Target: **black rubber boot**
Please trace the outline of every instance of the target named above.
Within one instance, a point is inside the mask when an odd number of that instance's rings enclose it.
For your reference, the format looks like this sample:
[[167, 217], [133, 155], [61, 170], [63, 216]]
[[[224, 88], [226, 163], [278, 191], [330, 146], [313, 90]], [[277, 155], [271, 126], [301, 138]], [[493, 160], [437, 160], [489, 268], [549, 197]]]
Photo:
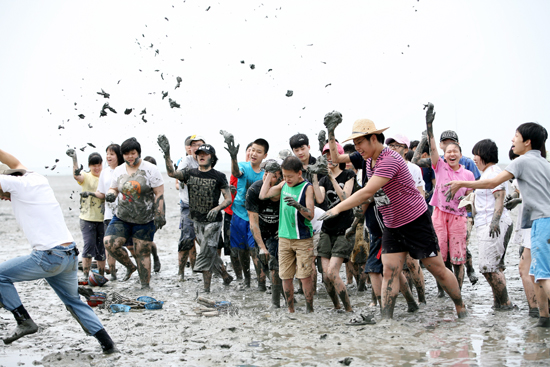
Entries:
[[114, 343], [108, 334], [105, 330], [106, 329], [102, 329], [99, 331], [94, 335], [93, 336], [97, 339], [101, 346], [103, 353], [106, 354], [118, 353], [119, 352]]

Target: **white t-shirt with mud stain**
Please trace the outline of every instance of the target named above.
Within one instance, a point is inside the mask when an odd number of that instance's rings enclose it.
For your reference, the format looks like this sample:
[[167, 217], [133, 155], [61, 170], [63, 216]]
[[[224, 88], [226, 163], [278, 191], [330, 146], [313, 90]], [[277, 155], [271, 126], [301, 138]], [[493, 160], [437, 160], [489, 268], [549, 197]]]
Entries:
[[59, 245], [66, 243], [74, 242], [73, 238], [66, 225], [60, 205], [55, 196], [53, 191], [45, 177], [35, 172], [28, 172], [23, 176], [16, 176], [0, 175], [0, 183], [2, 191], [10, 193], [12, 206], [15, 217], [33, 249], [38, 250], [48, 250]]
[[[97, 191], [105, 195], [106, 195], [111, 186], [112, 178], [114, 173], [114, 169], [110, 167], [105, 167], [107, 168], [103, 169], [100, 175], [98, 184]], [[111, 220], [116, 213], [116, 208], [118, 204], [118, 196], [117, 199], [112, 203], [105, 201], [105, 205], [104, 220]], [[121, 196], [119, 193], [119, 197]]]
[[154, 201], [155, 199], [153, 189], [164, 184], [161, 174], [157, 166], [141, 159], [140, 166], [134, 174], [129, 175], [126, 169], [127, 165], [123, 164], [114, 169], [112, 181], [110, 187], [118, 189], [119, 193], [118, 203], [116, 217], [127, 222], [137, 224], [145, 224], [151, 222], [154, 218]]

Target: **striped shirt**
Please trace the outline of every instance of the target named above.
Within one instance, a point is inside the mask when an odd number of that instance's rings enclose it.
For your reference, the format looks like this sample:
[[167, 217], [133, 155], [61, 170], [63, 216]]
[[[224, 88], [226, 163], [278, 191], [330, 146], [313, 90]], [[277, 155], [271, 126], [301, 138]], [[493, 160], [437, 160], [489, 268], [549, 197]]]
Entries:
[[411, 175], [403, 158], [397, 153], [388, 148], [384, 148], [376, 161], [374, 169], [371, 166], [371, 158], [366, 160], [367, 177], [377, 176], [390, 179], [374, 196], [375, 203], [377, 208], [383, 215], [384, 225], [389, 228], [396, 228], [412, 222], [427, 210], [427, 205], [424, 199], [415, 186], [415, 183]]

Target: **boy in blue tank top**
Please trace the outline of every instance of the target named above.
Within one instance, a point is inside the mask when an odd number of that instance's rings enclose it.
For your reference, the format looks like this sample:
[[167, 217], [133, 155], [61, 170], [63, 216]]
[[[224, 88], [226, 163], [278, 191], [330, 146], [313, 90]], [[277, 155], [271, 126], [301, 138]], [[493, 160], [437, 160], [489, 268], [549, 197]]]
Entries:
[[[289, 312], [294, 313], [294, 291], [293, 280], [294, 276], [301, 280], [306, 300], [306, 313], [313, 312], [313, 283], [311, 275], [313, 270], [312, 261], [314, 256], [313, 249], [312, 227], [311, 222], [314, 216], [314, 197], [312, 185], [302, 177], [302, 162], [296, 157], [292, 156], [286, 158], [281, 165], [284, 181], [277, 185], [270, 188], [263, 184], [259, 198], [265, 200], [280, 195], [283, 200], [280, 201], [279, 228], [279, 275], [282, 280], [284, 293], [287, 299]], [[272, 174], [266, 166], [267, 175], [266, 180], [270, 180]]]

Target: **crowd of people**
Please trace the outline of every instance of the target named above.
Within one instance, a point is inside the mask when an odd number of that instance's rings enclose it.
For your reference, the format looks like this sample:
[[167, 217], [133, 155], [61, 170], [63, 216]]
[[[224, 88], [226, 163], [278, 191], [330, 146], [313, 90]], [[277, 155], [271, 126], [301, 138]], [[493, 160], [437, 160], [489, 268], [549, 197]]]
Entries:
[[[294, 279], [299, 279], [299, 292], [304, 294], [307, 312], [313, 312], [319, 274], [336, 311], [353, 312], [353, 306], [340, 271], [345, 263], [348, 284], [356, 280], [358, 292], [371, 285], [373, 306], [379, 304], [382, 318], [392, 318], [398, 293], [402, 292], [411, 313], [426, 303], [423, 267], [436, 278], [441, 298], [448, 294], [455, 306], [458, 318], [467, 317], [467, 308], [461, 296], [465, 273], [474, 285], [477, 280], [468, 245], [475, 227], [479, 270], [492, 289], [495, 309], [510, 310], [515, 307], [507, 293], [504, 260], [510, 238], [521, 243], [520, 272], [531, 316], [539, 318], [537, 326], [549, 327], [548, 300], [550, 293], [550, 164], [546, 158], [547, 129], [537, 123], [524, 123], [516, 129], [509, 154], [512, 161], [504, 170], [498, 166], [498, 146], [490, 139], [480, 140], [472, 149], [473, 160], [464, 156], [456, 131], [445, 130], [437, 143], [433, 130], [435, 115], [433, 103], [426, 107], [426, 128], [420, 139], [412, 142], [405, 136], [376, 126], [372, 120], [360, 119], [353, 124], [352, 133], [339, 144], [335, 132], [343, 117], [336, 111], [327, 114], [318, 137], [320, 157], [314, 158], [307, 135], [298, 133], [289, 138], [289, 148], [268, 156], [270, 144], [261, 137], [247, 145], [245, 162], [238, 162], [239, 145], [232, 134], [221, 130], [231, 162], [231, 178], [214, 168], [219, 158], [214, 147], [203, 136], [191, 135], [185, 141], [186, 156], [174, 164], [168, 139], [163, 134], [158, 137], [168, 176], [175, 179], [180, 201], [180, 237], [177, 244], [179, 281], [185, 281], [186, 264], [203, 276], [204, 292], [210, 292], [213, 274], [218, 274], [225, 287], [237, 280], [244, 291], [251, 290], [251, 259], [255, 270], [258, 292], [271, 288], [272, 308], [280, 308], [282, 298], [290, 312], [295, 312]], [[161, 271], [154, 234], [165, 225], [164, 180], [152, 157], [141, 158], [141, 145], [134, 137], [106, 147], [107, 168], [103, 169], [103, 158], [96, 152], [88, 157], [89, 172], [84, 172], [73, 149], [66, 151], [73, 161], [73, 177], [82, 186], [80, 220], [84, 246], [81, 256], [84, 278], [77, 280], [75, 265], [78, 251], [46, 179], [26, 169], [16, 158], [0, 149], [0, 198], [12, 201], [15, 215], [34, 250], [31, 255], [0, 263], [0, 301], [6, 309], [12, 311], [19, 326], [4, 340], [5, 344], [38, 330], [19, 299], [12, 283], [45, 277], [86, 332], [97, 337], [107, 354], [117, 349], [89, 307], [78, 300], [77, 283], [86, 284], [94, 258], [100, 275], [117, 281], [116, 261], [127, 269], [122, 281], [128, 280], [137, 269], [141, 288], [149, 288], [151, 271]], [[37, 204], [42, 210], [29, 217], [38, 194], [50, 198]], [[520, 205], [515, 231], [509, 211]], [[221, 259], [222, 252], [230, 258], [231, 270]], [[51, 223], [37, 223], [47, 218]]]

